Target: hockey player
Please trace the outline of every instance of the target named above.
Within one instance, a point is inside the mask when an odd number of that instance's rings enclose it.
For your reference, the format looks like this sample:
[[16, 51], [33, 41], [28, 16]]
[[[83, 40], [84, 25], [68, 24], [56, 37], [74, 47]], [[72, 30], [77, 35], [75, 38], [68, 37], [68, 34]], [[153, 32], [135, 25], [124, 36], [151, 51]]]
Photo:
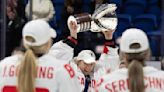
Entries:
[[[35, 20], [28, 22], [25, 26], [24, 25], [22, 37], [23, 35], [23, 43], [26, 49], [25, 53], [23, 54], [16, 54], [9, 57], [7, 57], [0, 62], [0, 91], [3, 92], [54, 92], [55, 88], [54, 84], [55, 80], [55, 72], [58, 68], [66, 63], [68, 63], [71, 58], [72, 60], [73, 54], [73, 48], [77, 43], [76, 39], [77, 37], [77, 31], [72, 28], [71, 35], [67, 39], [60, 41], [56, 43], [52, 46], [52, 38], [55, 38], [56, 36], [55, 30], [54, 30], [49, 26], [47, 22], [44, 21], [39, 19], [40, 20]], [[72, 27], [73, 27], [73, 23], [70, 23], [71, 27]]]
[[[112, 71], [113, 71], [118, 68], [119, 64], [119, 58], [117, 52], [118, 49], [115, 46], [115, 44], [113, 40], [112, 41], [113, 36], [117, 23], [117, 16], [116, 18], [114, 11], [115, 13], [116, 8], [115, 4], [109, 4], [111, 5], [106, 4], [108, 5], [102, 5], [102, 7], [96, 11], [95, 12], [92, 17], [94, 19], [95, 17], [95, 20], [93, 21], [91, 22], [91, 31], [94, 32], [103, 32], [105, 39], [104, 53], [103, 53], [98, 61], [99, 62], [94, 62], [97, 60], [93, 59], [92, 60], [92, 62], [87, 62], [88, 59], [92, 58], [93, 58], [94, 54], [92, 51], [85, 51], [80, 52], [76, 59], [72, 60], [76, 62], [70, 62], [70, 64], [67, 64], [62, 67], [64, 68], [59, 69], [56, 75], [57, 82], [56, 83], [57, 88], [57, 92], [82, 92], [87, 90], [83, 89], [86, 87], [85, 82], [86, 78], [89, 78], [85, 76], [89, 76], [90, 77], [89, 90], [87, 91], [91, 91], [95, 85], [98, 79], [103, 75]], [[71, 16], [70, 21], [75, 21], [75, 23], [77, 26], [77, 31], [79, 32], [83, 32], [86, 26], [83, 26], [87, 24], [79, 22], [81, 18], [82, 18], [83, 22], [85, 17], [78, 17], [77, 16], [73, 18]], [[80, 57], [82, 52], [84, 57], [85, 58], [81, 58], [81, 60], [78, 59], [79, 55]], [[107, 13], [107, 12], [110, 13], [108, 17], [101, 17]], [[84, 65], [85, 67], [80, 67]], [[90, 54], [87, 53], [92, 53], [92, 55]], [[104, 21], [107, 20], [109, 21]], [[92, 23], [92, 22], [93, 22], [93, 26]], [[97, 19], [98, 17], [98, 21]]]
[[74, 58], [70, 63], [65, 65], [57, 71], [56, 76], [56, 81], [57, 81], [55, 85], [56, 85], [57, 89], [55, 92], [84, 92], [86, 85], [87, 87], [85, 79], [89, 81], [89, 87], [87, 92], [88, 92], [92, 91], [95, 85], [96, 84], [102, 81], [97, 81], [102, 75], [106, 75], [106, 74], [115, 70], [118, 69], [119, 65], [119, 58], [117, 53], [117, 49], [112, 39], [114, 31], [110, 30], [108, 30], [102, 33], [104, 34], [106, 40], [105, 43], [104, 49], [105, 49], [100, 58], [97, 62], [96, 59], [94, 52], [90, 50], [83, 50], [79, 53], [77, 57], [74, 57]]
[[127, 29], [123, 34], [121, 38], [120, 49], [120, 58], [125, 61], [126, 67], [115, 71], [107, 75], [103, 76], [100, 80], [102, 80], [101, 84], [96, 85], [95, 90], [94, 92], [137, 92], [164, 92], [164, 72], [156, 69], [152, 67], [148, 66], [145, 65], [145, 61], [149, 58], [150, 54], [150, 49], [148, 39], [146, 35], [142, 30], [134, 28], [129, 28], [131, 29]]
[[82, 50], [78, 55], [78, 56], [73, 59], [70, 63], [63, 66], [63, 68], [59, 69], [56, 75], [57, 91], [54, 92], [83, 92], [85, 83], [85, 75], [89, 75], [93, 70], [95, 65], [96, 59], [95, 54], [90, 50]]

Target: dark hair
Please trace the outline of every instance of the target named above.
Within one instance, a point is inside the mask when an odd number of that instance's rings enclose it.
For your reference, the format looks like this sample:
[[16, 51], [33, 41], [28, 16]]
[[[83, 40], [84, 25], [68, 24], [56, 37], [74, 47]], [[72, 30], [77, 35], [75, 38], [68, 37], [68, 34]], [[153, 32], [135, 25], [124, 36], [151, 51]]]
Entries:
[[129, 84], [130, 92], [144, 92], [145, 88], [144, 83], [144, 78], [143, 69], [143, 65], [139, 62], [141, 61], [136, 60], [132, 60], [128, 67], [128, 72], [129, 80]]

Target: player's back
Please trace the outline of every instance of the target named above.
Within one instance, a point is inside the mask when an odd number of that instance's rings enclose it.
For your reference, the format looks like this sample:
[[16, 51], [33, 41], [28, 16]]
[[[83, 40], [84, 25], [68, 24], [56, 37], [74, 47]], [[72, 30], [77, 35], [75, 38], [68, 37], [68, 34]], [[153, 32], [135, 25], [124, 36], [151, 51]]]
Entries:
[[[101, 85], [96, 87], [95, 90], [98, 90], [98, 92], [116, 92], [114, 91], [121, 92], [129, 92], [128, 77], [128, 70], [125, 68], [121, 69], [120, 69], [113, 72], [107, 75], [103, 76], [101, 80], [103, 80], [102, 84]], [[143, 70], [144, 70], [144, 74], [145, 88], [146, 88], [145, 92], [164, 92], [164, 72], [156, 69], [152, 67], [144, 67]]]
[[84, 75], [78, 67], [74, 62], [70, 62], [69, 64], [62, 65], [64, 66], [62, 67], [58, 70], [56, 74], [57, 74], [56, 77], [58, 86], [57, 89], [58, 91], [56, 92], [82, 92], [84, 90], [85, 82], [85, 77]]
[[[55, 73], [58, 68], [62, 66], [65, 62], [65, 61], [55, 59], [55, 58], [49, 55], [44, 55], [39, 58], [36, 63], [37, 63], [37, 67], [36, 82], [35, 84], [36, 88], [36, 92], [54, 92], [55, 88]], [[22, 56], [17, 55], [13, 55], [15, 56], [8, 57], [1, 61], [0, 64], [0, 80], [1, 78], [0, 85], [0, 90], [2, 90], [2, 92], [17, 92], [16, 90], [17, 82], [17, 78], [19, 67], [19, 65], [22, 59]]]

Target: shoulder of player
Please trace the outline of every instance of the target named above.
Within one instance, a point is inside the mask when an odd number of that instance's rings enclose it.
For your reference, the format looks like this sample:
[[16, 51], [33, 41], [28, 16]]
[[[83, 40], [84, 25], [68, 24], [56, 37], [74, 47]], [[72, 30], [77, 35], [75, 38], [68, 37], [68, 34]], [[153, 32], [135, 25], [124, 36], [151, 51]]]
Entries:
[[39, 64], [44, 65], [50, 66], [53, 65], [51, 66], [62, 67], [60, 66], [64, 65], [65, 61], [64, 60], [60, 60], [50, 55], [47, 54], [43, 56], [38, 59], [39, 60]]
[[1, 65], [5, 65], [12, 64], [21, 60], [22, 59], [19, 59], [23, 57], [19, 55], [11, 55], [13, 56], [6, 57], [2, 60], [0, 62]]
[[72, 51], [73, 51], [73, 48], [69, 46], [69, 45], [65, 43], [61, 40], [62, 41], [57, 42], [54, 44], [53, 45], [50, 50], [50, 52], [57, 49], [58, 48], [59, 52], [61, 48], [62, 49], [69, 51], [67, 50]]
[[151, 74], [155, 76], [158, 75], [156, 76], [164, 75], [164, 71], [162, 71], [150, 66], [147, 66], [142, 69], [144, 69], [144, 73], [147, 75]]
[[127, 69], [125, 68], [121, 68], [123, 69], [118, 69], [110, 73], [103, 76], [102, 79], [107, 80], [118, 79], [123, 77], [127, 77]]

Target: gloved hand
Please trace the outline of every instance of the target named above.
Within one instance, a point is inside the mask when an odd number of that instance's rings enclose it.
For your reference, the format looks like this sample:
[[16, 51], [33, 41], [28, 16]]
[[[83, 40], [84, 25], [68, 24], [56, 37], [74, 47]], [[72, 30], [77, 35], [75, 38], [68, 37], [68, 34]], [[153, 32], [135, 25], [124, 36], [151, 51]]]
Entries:
[[92, 19], [90, 14], [88, 13], [80, 13], [82, 14], [77, 14], [69, 16], [68, 21], [67, 19], [67, 24], [70, 31], [72, 31], [72, 28], [70, 26], [70, 22], [74, 22], [77, 27], [77, 32], [82, 32], [90, 30], [91, 26], [91, 23]]

